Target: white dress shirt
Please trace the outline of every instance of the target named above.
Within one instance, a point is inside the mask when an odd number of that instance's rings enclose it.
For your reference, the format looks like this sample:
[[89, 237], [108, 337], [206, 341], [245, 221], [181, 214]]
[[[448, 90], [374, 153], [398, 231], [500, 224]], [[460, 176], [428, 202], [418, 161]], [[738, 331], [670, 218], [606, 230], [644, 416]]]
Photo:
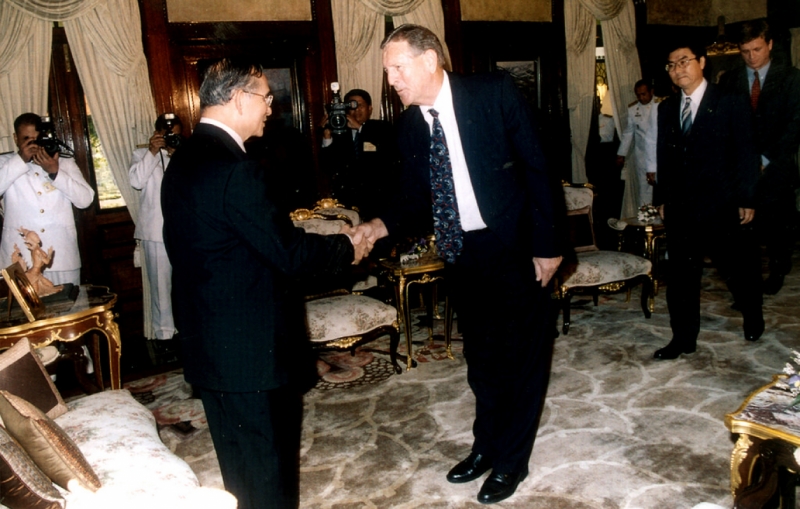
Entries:
[[432, 133], [433, 125], [433, 118], [428, 110], [432, 108], [436, 110], [445, 135], [453, 173], [456, 197], [461, 225], [463, 231], [471, 231], [484, 229], [487, 227], [481, 216], [471, 181], [461, 141], [453, 104], [452, 94], [447, 73], [444, 73], [444, 80], [440, 91], [432, 106], [419, 106]]

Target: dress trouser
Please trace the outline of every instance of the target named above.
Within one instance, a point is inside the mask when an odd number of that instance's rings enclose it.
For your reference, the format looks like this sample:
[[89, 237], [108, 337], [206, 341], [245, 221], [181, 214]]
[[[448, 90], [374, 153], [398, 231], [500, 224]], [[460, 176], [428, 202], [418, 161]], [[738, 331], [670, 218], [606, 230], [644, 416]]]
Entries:
[[735, 217], [717, 220], [697, 221], [670, 221], [668, 208], [666, 222], [669, 256], [669, 277], [667, 287], [667, 301], [674, 340], [686, 345], [695, 345], [700, 329], [700, 298], [702, 273], [705, 255], [709, 256], [716, 266], [742, 312], [745, 322], [762, 319], [762, 293], [759, 249], [748, 226], [740, 226]]
[[238, 499], [238, 509], [290, 509], [299, 507], [299, 458], [302, 411], [302, 396], [294, 387], [285, 386], [273, 390], [240, 393], [212, 391], [204, 389], [200, 391], [210, 431], [221, 469], [225, 489], [233, 494]]
[[163, 242], [142, 240], [141, 244], [143, 249], [150, 288], [151, 311], [152, 321], [152, 329], [156, 339], [171, 339], [175, 333], [175, 328], [171, 302], [172, 280], [172, 269]]
[[760, 243], [765, 246], [769, 262], [769, 270], [771, 275], [786, 275], [790, 273], [792, 265], [791, 257], [797, 237], [798, 216], [795, 193], [793, 187], [785, 186], [779, 189], [774, 189], [768, 194], [760, 197], [756, 211], [754, 223], [759, 236]]
[[454, 264], [448, 266], [447, 280], [459, 319], [459, 327], [464, 337], [464, 353], [467, 363], [468, 382], [476, 398], [476, 415], [473, 427], [474, 441], [472, 451], [491, 458], [494, 471], [504, 473], [527, 471], [548, 385], [552, 355], [554, 323], [549, 309], [550, 289], [545, 289], [536, 281], [532, 258], [511, 251], [489, 230], [465, 233], [463, 251]]

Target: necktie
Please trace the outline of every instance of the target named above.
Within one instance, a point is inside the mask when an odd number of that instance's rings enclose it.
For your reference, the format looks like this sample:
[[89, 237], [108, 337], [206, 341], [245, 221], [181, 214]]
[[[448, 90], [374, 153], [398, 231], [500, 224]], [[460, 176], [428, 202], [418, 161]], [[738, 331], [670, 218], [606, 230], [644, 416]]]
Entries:
[[690, 97], [686, 97], [683, 109], [681, 113], [681, 127], [683, 135], [687, 135], [691, 129], [692, 124], [691, 113], [691, 101]]
[[463, 248], [463, 237], [455, 192], [452, 168], [447, 144], [441, 123], [438, 118], [438, 112], [431, 108], [429, 112], [433, 118], [433, 126], [430, 150], [430, 168], [431, 188], [433, 203], [433, 216], [437, 250], [439, 255], [449, 263], [454, 263], [457, 256]]
[[754, 111], [756, 110], [761, 90], [760, 80], [758, 71], [754, 71], [754, 80], [751, 91], [751, 106]]
[[360, 130], [353, 130], [353, 136], [354, 150], [357, 160], [361, 157], [363, 149], [363, 145], [361, 142]]

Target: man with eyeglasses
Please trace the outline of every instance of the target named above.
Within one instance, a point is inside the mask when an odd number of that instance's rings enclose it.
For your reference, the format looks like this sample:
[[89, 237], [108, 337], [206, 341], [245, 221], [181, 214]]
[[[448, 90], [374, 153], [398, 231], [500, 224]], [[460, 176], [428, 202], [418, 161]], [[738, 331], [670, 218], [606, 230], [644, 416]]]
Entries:
[[363, 256], [363, 248], [344, 235], [315, 236], [293, 226], [288, 216], [280, 212], [270, 200], [262, 167], [245, 153], [244, 140], [261, 135], [270, 112], [270, 85], [260, 65], [223, 59], [210, 65], [200, 85], [201, 118], [191, 137], [175, 152], [163, 180], [161, 200], [164, 219], [164, 243], [173, 268], [173, 311], [181, 340], [185, 379], [200, 394], [226, 489], [237, 497], [239, 509], [293, 508], [299, 505], [299, 455], [303, 390], [316, 380], [314, 361], [306, 338], [302, 298], [294, 293], [296, 277], [342, 272]]
[[673, 337], [669, 344], [655, 352], [654, 357], [661, 360], [674, 359], [681, 355], [694, 353], [700, 328], [700, 295], [704, 255], [709, 254], [727, 283], [742, 313], [745, 338], [750, 341], [758, 340], [764, 329], [759, 255], [750, 235], [743, 235], [741, 226], [750, 223], [754, 216], [754, 191], [759, 165], [750, 130], [749, 111], [740, 96], [727, 94], [704, 78], [703, 71], [706, 66], [705, 48], [700, 45], [676, 43], [669, 52], [665, 69], [680, 92], [661, 102], [658, 112], [657, 171], [659, 180], [654, 199], [665, 222], [668, 241], [670, 270], [667, 288], [667, 300]]
[[[358, 107], [347, 110], [347, 131], [341, 134], [333, 134], [329, 128], [323, 128], [322, 152], [320, 156], [322, 168], [329, 177], [332, 196], [346, 205], [358, 207], [363, 219], [369, 220], [374, 217], [396, 183], [399, 166], [399, 157], [395, 133], [392, 124], [386, 121], [371, 118], [373, 110], [371, 95], [367, 91], [359, 89], [351, 89], [344, 97], [344, 103], [355, 101]], [[327, 114], [321, 124], [327, 125]]]
[[745, 65], [724, 75], [721, 84], [728, 91], [742, 95], [753, 111], [753, 133], [755, 137], [756, 150], [761, 159], [761, 171], [756, 192], [759, 213], [754, 221], [755, 230], [766, 249], [769, 260], [769, 276], [764, 283], [764, 293], [771, 295], [778, 293], [783, 284], [784, 278], [792, 269], [791, 257], [797, 234], [797, 215], [795, 191], [800, 184], [797, 161], [798, 147], [800, 143], [800, 70], [771, 57], [773, 42], [767, 22], [763, 20], [743, 23], [739, 44], [739, 48]]

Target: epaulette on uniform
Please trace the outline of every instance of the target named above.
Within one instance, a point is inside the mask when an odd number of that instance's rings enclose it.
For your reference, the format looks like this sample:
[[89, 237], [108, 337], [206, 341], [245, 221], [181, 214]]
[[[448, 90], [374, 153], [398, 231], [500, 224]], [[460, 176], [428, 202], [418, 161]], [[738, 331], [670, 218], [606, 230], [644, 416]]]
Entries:
[[628, 103], [628, 108], [629, 108], [637, 104], [638, 102], [638, 100], [634, 100], [634, 101], [629, 104]]
[[667, 98], [666, 96], [658, 96], [654, 98], [654, 102], [657, 104], [661, 102]]

